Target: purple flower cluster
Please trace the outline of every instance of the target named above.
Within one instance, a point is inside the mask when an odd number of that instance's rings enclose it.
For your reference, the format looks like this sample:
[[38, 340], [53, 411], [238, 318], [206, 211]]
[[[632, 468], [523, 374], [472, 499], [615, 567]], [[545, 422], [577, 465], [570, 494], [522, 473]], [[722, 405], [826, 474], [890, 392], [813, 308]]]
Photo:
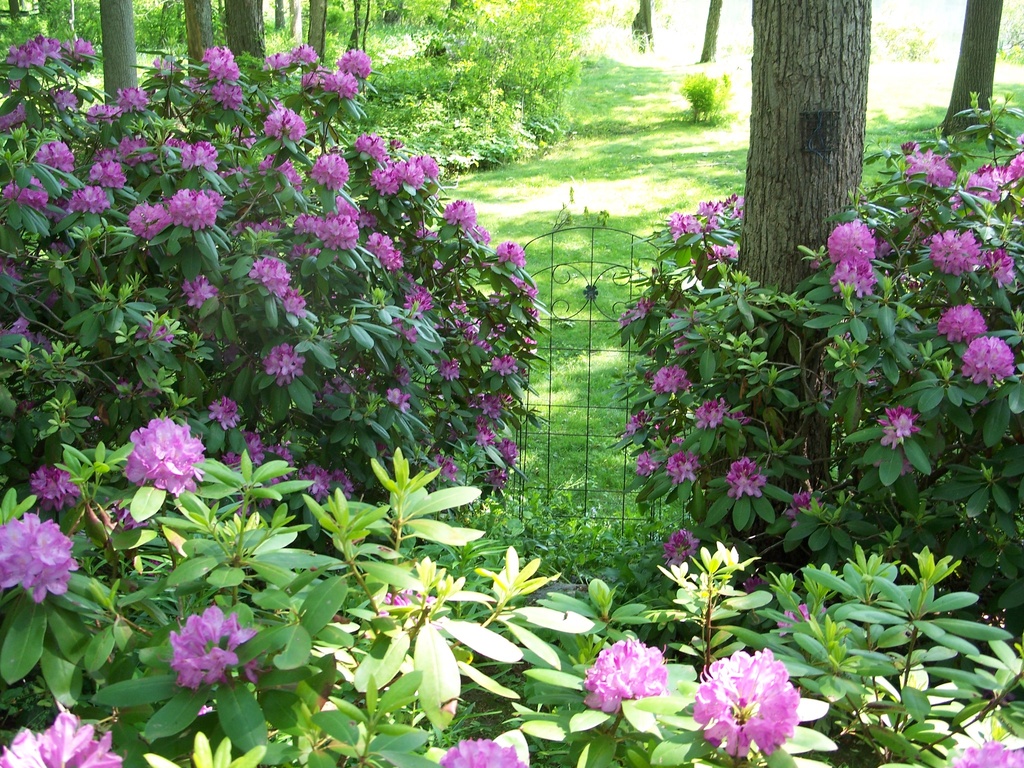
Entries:
[[969, 341], [987, 332], [987, 326], [983, 316], [976, 308], [969, 304], [951, 307], [943, 312], [937, 324], [937, 332], [945, 336], [951, 342], [958, 342]]
[[794, 734], [798, 719], [797, 712], [800, 696], [791, 683], [785, 666], [774, 658], [770, 650], [757, 652], [752, 656], [740, 650], [729, 658], [716, 661], [707, 668], [696, 695], [693, 719], [704, 728], [705, 738], [716, 747], [723, 747], [733, 757], [746, 758], [754, 744], [764, 756], [770, 755]]
[[218, 81], [237, 81], [240, 76], [240, 71], [235, 61], [232, 51], [226, 47], [214, 47], [206, 50], [202, 58], [203, 63], [207, 65], [209, 78]]
[[726, 477], [726, 481], [729, 486], [727, 494], [730, 498], [738, 499], [745, 495], [755, 497], [762, 497], [761, 489], [767, 482], [766, 476], [760, 473], [758, 465], [751, 459], [744, 457], [732, 463]]
[[93, 725], [83, 725], [77, 716], [66, 712], [60, 712], [49, 729], [37, 734], [27, 730], [20, 731], [0, 755], [0, 768], [122, 768], [123, 758], [111, 751], [112, 736], [110, 732], [104, 734], [97, 740]]
[[238, 426], [240, 419], [237, 402], [225, 396], [224, 396], [210, 403], [208, 407], [208, 411], [211, 421], [215, 421], [225, 430]]
[[271, 111], [266, 119], [264, 126], [265, 135], [272, 138], [288, 139], [294, 142], [300, 141], [305, 136], [307, 128], [304, 120], [297, 112], [277, 104]]
[[43, 465], [30, 475], [30, 490], [38, 499], [37, 504], [40, 510], [47, 510], [60, 511], [75, 504], [80, 497], [81, 493], [79, 487], [73, 482], [70, 474], [65, 470], [59, 468]]
[[836, 293], [841, 292], [841, 285], [851, 285], [857, 297], [861, 297], [871, 293], [877, 281], [871, 262], [875, 255], [876, 245], [873, 234], [864, 222], [858, 220], [838, 225], [829, 236], [827, 246], [830, 259], [836, 268], [830, 279]]
[[694, 453], [690, 451], [678, 452], [670, 456], [666, 462], [666, 473], [671, 479], [675, 486], [685, 481], [696, 482], [696, 472], [700, 469], [699, 457]]
[[[237, 614], [233, 613], [226, 617], [218, 606], [212, 605], [200, 615], [190, 615], [181, 631], [169, 633], [172, 655], [170, 666], [177, 674], [177, 685], [197, 690], [203, 683], [208, 685], [227, 680], [227, 668], [239, 665], [236, 648], [257, 634], [255, 629], [240, 627]], [[255, 661], [245, 665], [244, 671], [247, 677], [255, 683]]]
[[980, 747], [974, 746], [970, 747], [957, 759], [952, 762], [951, 768], [1024, 768], [1024, 750], [1020, 749], [1013, 750], [1009, 749], [1003, 744], [997, 741], [987, 741]]
[[192, 436], [188, 425], [179, 425], [167, 418], [154, 418], [145, 427], [134, 430], [130, 436], [133, 447], [125, 468], [125, 477], [140, 486], [149, 483], [178, 497], [185, 490], [196, 491], [196, 480], [202, 479], [203, 473], [196, 465], [205, 459], [202, 440]]
[[984, 383], [991, 387], [995, 382], [1012, 376], [1015, 372], [1014, 357], [1013, 351], [1003, 339], [992, 337], [979, 337], [971, 341], [963, 355], [963, 362], [962, 371], [964, 376], [970, 379], [974, 383]]
[[332, 191], [340, 191], [349, 178], [349, 168], [345, 159], [338, 154], [327, 154], [318, 157], [310, 171], [310, 178]]
[[517, 267], [524, 268], [526, 265], [525, 250], [515, 242], [507, 241], [498, 245], [495, 252], [499, 263], [510, 263]]
[[474, 205], [468, 201], [460, 200], [456, 200], [446, 206], [443, 213], [444, 218], [448, 224], [459, 227], [467, 231], [476, 226], [477, 220], [477, 216]]
[[404, 261], [402, 255], [394, 246], [393, 240], [388, 236], [378, 233], [373, 233], [368, 237], [366, 246], [368, 251], [377, 257], [383, 268], [390, 272], [396, 272], [404, 267]]
[[41, 603], [47, 594], [64, 594], [67, 590], [71, 571], [78, 570], [78, 564], [71, 556], [72, 542], [53, 521], [42, 521], [35, 513], [26, 513], [22, 518], [9, 521], [0, 527], [0, 589], [6, 589], [19, 584], [28, 592], [36, 603]]
[[472, 739], [460, 741], [458, 745], [449, 749], [441, 759], [439, 764], [443, 768], [527, 768], [526, 764], [521, 761], [513, 747], [504, 747], [489, 739]]
[[923, 152], [917, 151], [915, 146], [915, 151], [907, 157], [906, 177], [909, 179], [915, 176], [924, 175], [927, 183], [934, 186], [945, 187], [951, 186], [956, 181], [956, 173], [943, 156], [937, 155], [930, 149]]
[[193, 308], [201, 308], [205, 301], [218, 296], [218, 289], [203, 275], [199, 275], [193, 280], [184, 280], [182, 284], [183, 293], [187, 299], [186, 305]]
[[293, 346], [285, 342], [272, 348], [265, 356], [263, 360], [264, 369], [268, 375], [275, 377], [275, 383], [279, 386], [286, 386], [303, 374], [303, 368], [305, 360], [304, 356], [295, 352]]
[[929, 240], [929, 256], [938, 270], [946, 274], [959, 275], [972, 270], [980, 265], [981, 248], [973, 232], [958, 233], [950, 230], [933, 235]]
[[658, 394], [667, 394], [688, 390], [691, 384], [686, 371], [681, 366], [671, 365], [660, 368], [654, 375], [651, 384], [652, 391]]
[[714, 429], [721, 425], [729, 410], [728, 405], [724, 398], [719, 398], [715, 400], [706, 401], [696, 408], [694, 412], [695, 420], [695, 424], [698, 429]]
[[663, 545], [663, 556], [668, 566], [680, 565], [698, 552], [700, 541], [693, 533], [686, 529], [680, 529], [673, 533]]
[[585, 698], [585, 704], [589, 707], [608, 713], [620, 712], [622, 700], [665, 695], [667, 688], [667, 668], [660, 649], [649, 647], [637, 640], [628, 639], [619, 641], [601, 651], [594, 663], [587, 671], [584, 687], [589, 693]]
[[249, 272], [248, 277], [264, 286], [270, 293], [282, 299], [290, 285], [291, 278], [286, 264], [276, 259], [268, 257], [263, 257], [255, 260], [253, 265]]
[[883, 436], [881, 440], [881, 445], [895, 449], [899, 445], [903, 443], [906, 438], [920, 431], [920, 427], [914, 426], [917, 415], [913, 410], [908, 407], [902, 405], [885, 409], [885, 416], [878, 419], [878, 423], [883, 427]]

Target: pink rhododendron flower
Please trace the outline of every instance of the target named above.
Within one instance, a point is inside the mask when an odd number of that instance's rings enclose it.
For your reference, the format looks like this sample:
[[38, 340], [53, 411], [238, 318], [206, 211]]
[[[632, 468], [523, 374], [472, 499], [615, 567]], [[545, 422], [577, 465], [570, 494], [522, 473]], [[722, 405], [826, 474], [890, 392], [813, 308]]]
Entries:
[[694, 413], [695, 419], [695, 426], [699, 429], [712, 429], [716, 428], [722, 424], [728, 412], [728, 405], [723, 397], [712, 401], [706, 401], [696, 408]]
[[333, 191], [341, 190], [349, 178], [349, 167], [344, 158], [335, 154], [329, 154], [318, 157], [310, 172], [310, 177], [316, 182]]
[[122, 768], [123, 758], [111, 751], [112, 735], [109, 731], [97, 739], [92, 725], [83, 725], [77, 716], [67, 712], [59, 712], [49, 729], [37, 734], [27, 730], [20, 731], [0, 755], [0, 768]]
[[75, 158], [68, 146], [63, 141], [51, 141], [40, 146], [34, 159], [37, 162], [68, 173], [73, 173], [75, 166]]
[[363, 51], [356, 49], [352, 49], [345, 52], [337, 62], [338, 68], [363, 80], [368, 79], [372, 71], [372, 63], [370, 57]]
[[529, 768], [519, 758], [514, 748], [510, 746], [506, 747], [488, 739], [471, 739], [460, 741], [458, 745], [449, 749], [441, 759], [439, 764], [443, 768]]
[[150, 483], [157, 488], [165, 490], [178, 497], [184, 490], [196, 491], [196, 480], [202, 479], [203, 474], [197, 465], [205, 459], [202, 440], [192, 436], [188, 425], [179, 425], [168, 418], [154, 418], [144, 427], [134, 430], [129, 437], [134, 446], [125, 466], [125, 475], [128, 480], [140, 486]]
[[745, 495], [755, 497], [762, 497], [761, 489], [767, 482], [766, 476], [760, 473], [758, 465], [751, 459], [744, 457], [731, 463], [730, 469], [726, 476], [726, 481], [729, 486], [727, 494], [730, 498], [738, 499]]
[[42, 510], [48, 510], [59, 511], [75, 505], [81, 494], [79, 487], [73, 482], [70, 474], [65, 470], [59, 468], [43, 465], [30, 475], [30, 490], [37, 498], [37, 506]]
[[508, 241], [500, 244], [496, 250], [496, 255], [499, 263], [510, 263], [517, 267], [525, 267], [526, 261], [524, 249], [515, 242]]
[[649, 647], [637, 640], [628, 639], [619, 641], [601, 651], [594, 663], [587, 671], [584, 687], [589, 692], [585, 698], [585, 705], [609, 713], [621, 711], [621, 701], [664, 695], [667, 689], [667, 668], [660, 649]]
[[885, 409], [885, 416], [878, 419], [878, 423], [883, 426], [883, 436], [881, 440], [881, 445], [892, 448], [902, 444], [906, 438], [921, 430], [915, 426], [916, 415], [912, 409], [902, 405]]
[[224, 396], [212, 402], [208, 407], [208, 411], [211, 421], [215, 421], [224, 429], [230, 429], [238, 426], [240, 419], [237, 403], [230, 398]]
[[212, 172], [216, 172], [218, 168], [218, 150], [210, 142], [202, 141], [195, 144], [184, 143], [181, 147], [181, 165], [184, 170], [203, 169]]
[[299, 114], [288, 108], [278, 105], [271, 111], [266, 120], [264, 126], [265, 135], [272, 138], [288, 139], [292, 141], [299, 141], [305, 136], [307, 128], [305, 122]]
[[850, 260], [865, 260], [869, 261], [875, 257], [876, 245], [873, 233], [863, 221], [856, 220], [838, 225], [829, 236], [827, 243], [827, 247], [830, 260], [834, 263]]
[[972, 340], [963, 355], [963, 375], [970, 379], [974, 383], [984, 383], [991, 387], [996, 381], [1013, 375], [1015, 371], [1013, 352], [1004, 340], [993, 337], [980, 337]]
[[193, 280], [184, 280], [182, 286], [183, 293], [187, 298], [187, 306], [194, 308], [201, 308], [205, 301], [218, 296], [218, 289], [213, 285], [209, 281], [204, 275], [199, 275]]
[[[226, 617], [218, 606], [212, 605], [200, 615], [191, 614], [180, 631], [170, 633], [172, 655], [170, 666], [177, 674], [177, 685], [197, 690], [203, 684], [207, 685], [227, 681], [227, 669], [238, 665], [237, 647], [258, 634], [255, 629], [241, 627], [237, 614], [233, 613]], [[250, 662], [244, 670], [248, 678], [255, 683], [254, 662]]]
[[700, 468], [699, 457], [693, 452], [687, 451], [676, 453], [669, 457], [666, 463], [666, 473], [671, 479], [674, 485], [680, 484], [685, 481], [696, 482], [696, 473]]
[[375, 134], [363, 134], [355, 140], [354, 147], [356, 151], [378, 161], [380, 163], [386, 162], [389, 156], [386, 144], [382, 138]]
[[305, 357], [295, 352], [293, 347], [285, 342], [272, 348], [263, 359], [264, 369], [268, 375], [275, 377], [275, 381], [278, 386], [286, 386], [303, 374], [303, 369]]
[[66, 593], [71, 571], [78, 570], [78, 564], [71, 556], [72, 542], [53, 521], [41, 521], [36, 513], [27, 513], [21, 518], [11, 520], [0, 526], [0, 589], [6, 589], [19, 584], [30, 594], [34, 602], [41, 604], [47, 593], [59, 595]]
[[217, 216], [224, 203], [224, 198], [218, 193], [206, 190], [200, 191], [189, 189], [180, 189], [166, 203], [167, 214], [172, 224], [189, 228], [195, 231], [212, 227], [216, 224]]
[[988, 741], [979, 747], [975, 746], [970, 747], [957, 759], [952, 762], [951, 768], [1024, 768], [1024, 750], [1020, 749], [1013, 750], [1009, 749], [1002, 743], [995, 741]]
[[437, 363], [438, 372], [442, 379], [449, 381], [458, 379], [460, 375], [460, 365], [458, 360], [444, 360]]
[[216, 82], [211, 89], [211, 98], [226, 110], [238, 110], [242, 105], [244, 101], [244, 93], [239, 85], [223, 82]]
[[699, 234], [702, 230], [702, 226], [695, 216], [676, 212], [669, 215], [668, 226], [674, 243], [685, 234]]
[[377, 257], [381, 264], [381, 266], [390, 272], [396, 272], [404, 267], [404, 261], [402, 255], [394, 246], [392, 239], [385, 235], [378, 233], [373, 233], [368, 237], [366, 246], [368, 251]]
[[790, 682], [786, 667], [774, 658], [770, 650], [756, 652], [753, 656], [739, 650], [729, 658], [716, 661], [707, 668], [696, 695], [693, 719], [704, 728], [705, 738], [716, 747], [723, 747], [728, 754], [738, 758], [746, 758], [754, 744], [764, 756], [770, 755], [795, 733], [798, 717], [799, 694]]
[[355, 98], [359, 90], [358, 80], [351, 74], [345, 71], [325, 72], [322, 78], [321, 86], [325, 92], [336, 93], [339, 97], [349, 99]]
[[226, 47], [215, 47], [205, 50], [202, 61], [207, 65], [210, 79], [221, 81], [237, 81], [240, 76], [240, 71], [235, 61], [232, 51]]
[[118, 89], [118, 98], [117, 102], [118, 106], [123, 113], [140, 112], [144, 111], [148, 106], [150, 101], [148, 93], [144, 89], [137, 87], [132, 87]]
[[957, 342], [968, 341], [987, 332], [987, 326], [983, 317], [979, 311], [970, 304], [951, 307], [943, 312], [937, 324], [937, 332], [945, 336], [950, 342]]
[[458, 226], [465, 230], [469, 229], [476, 225], [477, 217], [474, 205], [468, 201], [460, 200], [456, 200], [446, 206], [444, 210], [444, 217], [447, 223], [454, 226]]
[[1012, 285], [1016, 282], [1016, 272], [1014, 260], [1003, 248], [983, 252], [981, 259], [981, 266], [990, 271], [997, 285], [1002, 288]]
[[673, 365], [662, 367], [657, 371], [653, 377], [651, 387], [653, 392], [660, 394], [674, 393], [688, 390], [692, 385], [685, 370], [679, 366]]
[[927, 183], [934, 186], [945, 187], [951, 186], [956, 181], [956, 173], [943, 156], [937, 155], [930, 149], [924, 152], [916, 151], [911, 155], [907, 157], [907, 167], [906, 174], [908, 179], [918, 175], [924, 175]]
[[980, 246], [972, 232], [957, 233], [951, 230], [932, 235], [929, 241], [929, 255], [936, 267], [940, 271], [948, 274], [959, 275], [978, 266], [981, 253]]
[[106, 192], [101, 186], [88, 185], [73, 192], [68, 207], [70, 211], [100, 214], [105, 212], [111, 205]]
[[290, 275], [286, 264], [276, 259], [268, 257], [263, 257], [255, 260], [253, 265], [248, 274], [249, 278], [261, 284], [274, 295], [280, 298], [284, 296], [290, 284]]
[[155, 205], [147, 203], [141, 203], [134, 208], [128, 217], [128, 225], [132, 232], [138, 237], [146, 239], [151, 239], [161, 232], [172, 223], [164, 205]]
[[636, 466], [636, 473], [641, 476], [649, 476], [655, 472], [661, 464], [652, 458], [650, 451], [644, 451], [637, 455]]
[[90, 181], [102, 187], [108, 188], [119, 189], [124, 188], [126, 181], [126, 177], [120, 162], [116, 161], [102, 161], [94, 164], [90, 169], [89, 177]]
[[700, 540], [688, 530], [680, 529], [673, 533], [663, 545], [663, 556], [668, 566], [680, 565], [698, 552]]

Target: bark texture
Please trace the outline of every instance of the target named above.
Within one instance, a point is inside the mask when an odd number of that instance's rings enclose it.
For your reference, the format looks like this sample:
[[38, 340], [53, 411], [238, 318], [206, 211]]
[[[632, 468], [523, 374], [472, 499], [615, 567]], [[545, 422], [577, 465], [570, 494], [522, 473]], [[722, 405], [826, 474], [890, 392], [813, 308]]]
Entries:
[[213, 45], [212, 7], [211, 0], [184, 0], [186, 27], [186, 34], [189, 57], [195, 61], [201, 60], [205, 51]]
[[699, 63], [709, 63], [715, 61], [717, 52], [717, 43], [720, 24], [723, 0], [711, 0], [708, 14], [702, 51]]
[[136, 66], [137, 62], [135, 31], [132, 0], [100, 0], [100, 18], [102, 42], [102, 53], [104, 89], [108, 96], [108, 101], [116, 101], [118, 89], [137, 87], [138, 83]]
[[635, 41], [640, 51], [645, 51], [653, 48], [654, 43], [653, 36], [653, 0], [640, 0], [639, 9], [633, 20], [632, 27], [632, 33]]
[[971, 107], [971, 93], [979, 93], [979, 107], [987, 109], [992, 95], [1003, 0], [967, 0], [960, 50], [951, 98], [942, 126], [943, 135], [949, 135], [968, 126], [971, 122], [970, 117], [958, 118], [956, 114]]
[[322, 60], [325, 53], [326, 31], [327, 0], [310, 0], [308, 39], [308, 44], [315, 49]]
[[297, 45], [303, 41], [303, 7], [302, 0], [288, 0], [289, 4], [290, 32], [293, 42]]
[[742, 233], [741, 266], [755, 281], [789, 291], [809, 273], [800, 257], [797, 245], [816, 247], [825, 243], [832, 225], [824, 221], [842, 208], [861, 180], [866, 110], [871, 20], [871, 0], [753, 0], [752, 106], [745, 197], [745, 219]]
[[265, 35], [262, 0], [224, 0], [224, 24], [228, 46], [235, 55], [249, 54], [259, 59], [265, 58]]

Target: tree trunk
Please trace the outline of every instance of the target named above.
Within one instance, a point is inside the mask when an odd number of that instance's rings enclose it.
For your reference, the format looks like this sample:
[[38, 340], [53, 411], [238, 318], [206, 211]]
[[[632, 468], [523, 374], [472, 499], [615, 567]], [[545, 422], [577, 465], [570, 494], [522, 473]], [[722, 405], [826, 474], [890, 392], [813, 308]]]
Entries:
[[213, 46], [212, 0], [184, 0], [188, 54], [193, 61], [200, 61], [205, 51]]
[[805, 0], [797, 4], [782, 0], [753, 0], [752, 104], [740, 265], [754, 280], [789, 291], [810, 272], [796, 246], [823, 246], [832, 226], [824, 220], [839, 211], [860, 182], [863, 158], [871, 23], [871, 0]]
[[640, 51], [653, 50], [653, 0], [640, 0], [639, 10], [635, 16], [632, 25], [632, 31], [634, 40]]
[[225, 13], [224, 24], [228, 46], [235, 55], [249, 54], [259, 59], [265, 58], [265, 36], [262, 0], [225, 0], [224, 8]]
[[132, 0], [100, 0], [100, 15], [104, 88], [108, 96], [108, 101], [115, 101], [119, 89], [137, 87], [138, 82], [136, 68], [137, 60]]
[[275, 30], [279, 31], [284, 29], [286, 25], [286, 19], [285, 4], [284, 0], [274, 0], [274, 10], [275, 18], [274, 22]]
[[347, 48], [352, 49], [359, 47], [361, 20], [361, 0], [353, 0], [353, 26]]
[[308, 44], [316, 50], [322, 60], [325, 54], [326, 30], [327, 0], [310, 0], [308, 39]]
[[699, 63], [709, 63], [715, 61], [717, 50], [717, 44], [723, 0], [711, 0], [707, 19], [703, 46], [700, 61]]
[[8, 2], [9, 12], [12, 19], [17, 17], [21, 15], [21, 9], [20, 0], [9, 0]]
[[303, 32], [303, 19], [302, 0], [289, 0], [290, 28], [291, 38], [296, 45], [300, 44], [303, 39], [302, 30]]
[[980, 108], [987, 109], [992, 95], [1003, 0], [967, 0], [960, 52], [950, 102], [942, 127], [942, 135], [949, 135], [970, 125], [972, 121], [970, 117], [956, 117], [957, 113], [971, 108], [971, 92], [979, 95], [978, 104]]

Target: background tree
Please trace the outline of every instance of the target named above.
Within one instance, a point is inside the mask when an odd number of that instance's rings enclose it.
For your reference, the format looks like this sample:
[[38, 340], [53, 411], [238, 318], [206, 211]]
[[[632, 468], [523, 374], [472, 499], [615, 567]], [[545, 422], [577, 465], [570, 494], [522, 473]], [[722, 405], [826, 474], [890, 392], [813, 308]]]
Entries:
[[942, 125], [942, 134], [947, 135], [962, 129], [970, 124], [970, 118], [956, 117], [957, 113], [971, 108], [971, 93], [979, 93], [979, 107], [986, 110], [992, 95], [996, 55], [998, 51], [1000, 24], [1004, 0], [967, 0], [960, 50], [953, 88], [948, 109]]
[[104, 89], [111, 100], [115, 100], [119, 89], [136, 87], [138, 83], [136, 67], [137, 61], [133, 7], [132, 0], [100, 0], [100, 18], [102, 41], [102, 54]]
[[862, 171], [870, 46], [871, 0], [807, 0], [797, 5], [781, 0], [758, 0], [753, 5], [752, 99], [741, 260], [742, 268], [756, 281], [790, 291], [810, 271], [796, 249], [800, 244], [815, 247], [824, 244], [832, 225], [825, 220], [840, 210], [859, 183]]
[[265, 57], [265, 35], [262, 0], [224, 0], [224, 23], [228, 47], [237, 55], [248, 54], [261, 59]]
[[632, 31], [634, 39], [641, 51], [653, 49], [653, 39], [654, 35], [653, 24], [653, 0], [640, 0], [639, 10], [634, 18], [632, 25]]
[[184, 0], [186, 27], [186, 34], [189, 57], [196, 61], [201, 59], [205, 50], [213, 46], [212, 0]]
[[324, 58], [326, 45], [326, 32], [327, 0], [309, 0], [310, 4], [309, 17], [308, 37], [307, 41], [310, 46], [315, 49], [322, 60]]
[[274, 0], [274, 26], [275, 30], [280, 31], [284, 29], [286, 25], [286, 17], [285, 0]]
[[303, 19], [302, 0], [288, 0], [289, 5], [290, 31], [292, 41], [297, 45], [303, 41]]
[[365, 0], [365, 8], [362, 4], [363, 0], [353, 0], [353, 26], [348, 44], [348, 49], [353, 49], [357, 48], [365, 50], [366, 46], [366, 36], [370, 18], [371, 4], [372, 0]]
[[707, 17], [705, 33], [701, 57], [699, 63], [709, 63], [715, 61], [717, 49], [717, 42], [720, 23], [723, 0], [711, 0]]

